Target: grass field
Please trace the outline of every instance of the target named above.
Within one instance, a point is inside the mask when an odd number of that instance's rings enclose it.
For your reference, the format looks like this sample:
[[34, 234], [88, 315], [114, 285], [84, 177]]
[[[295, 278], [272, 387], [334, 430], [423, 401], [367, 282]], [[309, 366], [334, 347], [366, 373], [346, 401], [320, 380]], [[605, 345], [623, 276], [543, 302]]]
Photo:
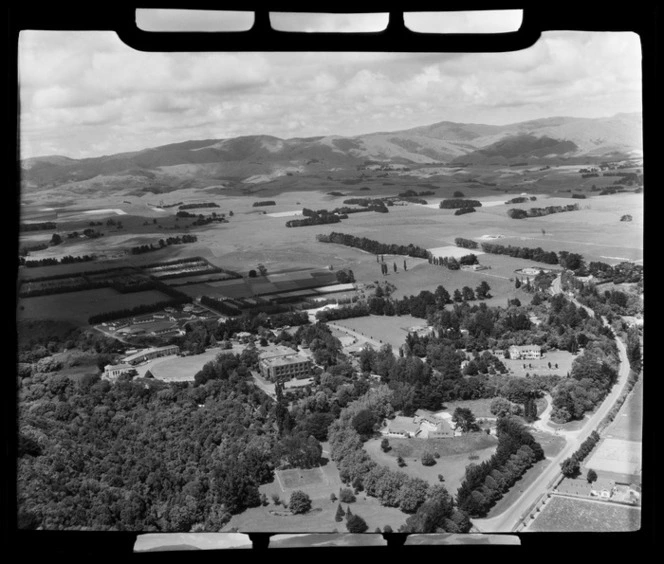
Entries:
[[634, 531], [640, 529], [641, 519], [641, 510], [638, 508], [597, 501], [589, 501], [559, 496], [552, 496], [548, 502], [531, 523], [526, 531], [539, 532], [609, 532]]
[[404, 343], [409, 329], [413, 327], [422, 327], [427, 325], [426, 320], [407, 315], [401, 316], [378, 316], [373, 315], [369, 316], [339, 320], [333, 322], [337, 325], [351, 329], [368, 337], [393, 346], [393, 351], [397, 351]]
[[117, 292], [109, 287], [91, 290], [25, 298], [20, 298], [17, 319], [49, 319], [70, 321], [79, 325], [87, 325], [89, 316], [119, 309], [131, 308], [140, 305], [154, 303], [170, 299], [167, 295], [155, 290], [123, 294]]
[[[481, 462], [489, 458], [495, 451], [497, 439], [484, 433], [478, 433], [469, 435], [447, 439], [411, 439], [389, 438], [389, 443], [392, 449], [385, 454], [380, 447], [381, 439], [374, 439], [365, 443], [365, 449], [377, 463], [384, 465], [393, 470], [403, 471], [410, 476], [421, 478], [432, 484], [440, 483], [437, 475], [442, 474], [445, 480], [443, 483], [451, 494], [455, 494], [465, 476], [465, 469], [468, 464]], [[433, 466], [424, 466], [421, 462], [421, 456], [424, 451], [429, 449], [441, 455]], [[397, 463], [397, 456], [402, 456], [407, 465], [400, 469]]]

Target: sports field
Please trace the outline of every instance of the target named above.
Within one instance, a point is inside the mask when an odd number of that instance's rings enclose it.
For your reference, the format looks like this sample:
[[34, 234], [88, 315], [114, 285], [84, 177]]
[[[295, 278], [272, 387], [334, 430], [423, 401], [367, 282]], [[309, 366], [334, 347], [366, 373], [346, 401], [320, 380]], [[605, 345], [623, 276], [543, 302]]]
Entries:
[[641, 520], [641, 509], [607, 502], [584, 500], [553, 495], [550, 499], [526, 529], [527, 532], [610, 532], [635, 531], [640, 528]]
[[401, 316], [381, 316], [372, 315], [364, 317], [352, 318], [334, 321], [335, 325], [351, 329], [371, 339], [376, 340], [385, 344], [390, 344], [395, 352], [404, 344], [408, 332], [414, 328], [427, 326], [426, 320], [407, 315]]

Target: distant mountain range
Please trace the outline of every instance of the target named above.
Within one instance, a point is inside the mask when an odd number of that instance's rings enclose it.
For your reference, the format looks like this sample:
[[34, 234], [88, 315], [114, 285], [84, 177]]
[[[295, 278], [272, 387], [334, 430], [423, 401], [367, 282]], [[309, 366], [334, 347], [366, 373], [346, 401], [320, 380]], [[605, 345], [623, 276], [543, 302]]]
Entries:
[[181, 142], [143, 150], [85, 159], [73, 159], [63, 156], [49, 156], [30, 158], [21, 162], [24, 188], [40, 189], [84, 181], [94, 178], [111, 186], [119, 184], [128, 185], [163, 184], [172, 188], [178, 183], [185, 187], [195, 186], [197, 178], [204, 177], [206, 181], [259, 182], [290, 174], [312, 174], [335, 170], [354, 170], [368, 162], [410, 165], [433, 163], [491, 165], [505, 165], [517, 163], [594, 162], [642, 156], [642, 113], [625, 113], [606, 118], [552, 117], [502, 126], [443, 122], [401, 131], [373, 133], [351, 137], [331, 136], [284, 139], [263, 135]]

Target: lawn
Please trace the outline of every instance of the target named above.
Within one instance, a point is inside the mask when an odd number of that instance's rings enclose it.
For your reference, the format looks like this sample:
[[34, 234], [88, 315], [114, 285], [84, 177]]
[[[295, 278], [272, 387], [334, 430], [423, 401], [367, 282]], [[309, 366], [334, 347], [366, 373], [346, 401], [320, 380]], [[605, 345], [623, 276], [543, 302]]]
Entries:
[[639, 530], [641, 523], [641, 512], [639, 508], [597, 501], [590, 501], [553, 495], [548, 502], [531, 523], [527, 530], [535, 532], [611, 532], [632, 531]]
[[531, 429], [530, 432], [532, 435], [542, 447], [546, 457], [553, 457], [559, 453], [564, 447], [566, 443], [565, 440], [562, 436]]
[[[385, 454], [380, 447], [381, 439], [374, 439], [365, 443], [364, 448], [376, 462], [393, 470], [402, 471], [410, 476], [421, 478], [432, 484], [440, 483], [438, 475], [442, 474], [445, 480], [443, 483], [450, 493], [454, 495], [465, 477], [465, 468], [472, 463], [479, 463], [489, 458], [495, 451], [497, 439], [484, 433], [478, 433], [469, 435], [447, 439], [413, 439], [387, 438], [392, 449]], [[433, 466], [424, 466], [421, 461], [421, 454], [429, 449], [441, 455]], [[406, 462], [406, 466], [400, 468], [397, 463], [397, 456], [402, 456]]]
[[[573, 360], [578, 356], [566, 351], [556, 350], [544, 353], [543, 358], [536, 360], [517, 360], [507, 359], [503, 360], [503, 364], [509, 369], [511, 374], [515, 376], [524, 376], [528, 373], [542, 375], [556, 375], [564, 377], [570, 372]], [[551, 368], [548, 367], [550, 362]], [[557, 369], [554, 367], [558, 365]]]

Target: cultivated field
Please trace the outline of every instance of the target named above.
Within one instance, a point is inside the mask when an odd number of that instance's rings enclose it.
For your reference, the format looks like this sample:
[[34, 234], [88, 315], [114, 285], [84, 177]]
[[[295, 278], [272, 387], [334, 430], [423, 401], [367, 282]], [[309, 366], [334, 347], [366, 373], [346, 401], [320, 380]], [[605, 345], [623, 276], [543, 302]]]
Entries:
[[[496, 449], [497, 439], [484, 433], [476, 433], [465, 436], [443, 439], [405, 439], [391, 437], [387, 439], [392, 449], [385, 454], [380, 447], [381, 439], [373, 439], [365, 443], [364, 448], [377, 463], [384, 465], [393, 470], [403, 471], [410, 476], [421, 478], [432, 484], [440, 483], [437, 475], [442, 474], [445, 480], [443, 484], [451, 494], [455, 494], [465, 477], [465, 468], [472, 463], [479, 463], [490, 458]], [[424, 466], [421, 461], [421, 455], [426, 449], [441, 454], [433, 466]], [[397, 456], [402, 456], [407, 465], [402, 468], [398, 467]]]
[[24, 298], [19, 299], [19, 308], [17, 314], [17, 319], [50, 319], [70, 321], [83, 326], [88, 325], [88, 318], [93, 315], [115, 310], [129, 308], [144, 304], [150, 304], [170, 299], [167, 295], [155, 290], [122, 294], [110, 288], [99, 288], [101, 289], [88, 290], [43, 296]]
[[632, 507], [606, 502], [584, 500], [559, 496], [552, 496], [545, 506], [536, 516], [527, 529], [528, 532], [614, 532], [639, 530], [641, 522], [641, 508]]

